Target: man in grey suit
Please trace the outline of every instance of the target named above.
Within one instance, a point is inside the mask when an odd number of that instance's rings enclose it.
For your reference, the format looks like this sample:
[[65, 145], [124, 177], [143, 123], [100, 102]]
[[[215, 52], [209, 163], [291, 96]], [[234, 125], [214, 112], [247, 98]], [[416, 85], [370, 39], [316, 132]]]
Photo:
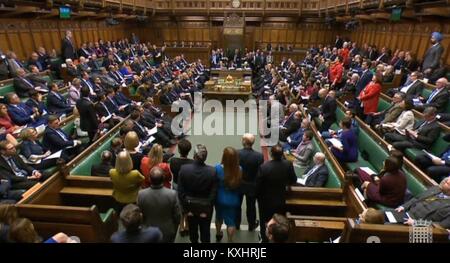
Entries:
[[147, 227], [149, 226], [158, 227], [163, 234], [162, 242], [169, 243], [167, 242], [173, 243], [175, 239], [177, 231], [181, 218], [181, 210], [176, 191], [163, 187], [164, 177], [164, 171], [158, 167], [154, 167], [150, 172], [151, 187], [140, 191], [138, 195], [137, 203], [143, 213], [144, 220], [143, 224]]
[[304, 172], [305, 180], [304, 186], [311, 187], [324, 187], [328, 179], [329, 174], [327, 166], [325, 164], [325, 160], [326, 158], [324, 154], [320, 152], [317, 152], [314, 156], [314, 164], [312, 165]]
[[439, 186], [433, 186], [428, 189], [396, 209], [396, 211], [400, 213], [407, 212], [410, 217], [405, 223], [412, 225], [416, 219], [430, 220], [434, 223], [436, 223], [445, 228], [450, 228], [450, 177], [445, 177], [442, 181]]
[[433, 32], [431, 36], [431, 43], [433, 44], [426, 52], [423, 59], [422, 66], [422, 70], [427, 78], [428, 77], [429, 77], [433, 71], [439, 67], [440, 63], [441, 56], [442, 56], [444, 52], [444, 48], [442, 46], [440, 42], [442, 41], [443, 37], [441, 33], [437, 32]]

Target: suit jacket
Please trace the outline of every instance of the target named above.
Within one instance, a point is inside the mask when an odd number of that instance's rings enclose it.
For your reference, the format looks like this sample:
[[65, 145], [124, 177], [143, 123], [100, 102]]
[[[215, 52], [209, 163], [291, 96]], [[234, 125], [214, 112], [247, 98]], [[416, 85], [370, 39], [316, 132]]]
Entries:
[[59, 114], [72, 112], [72, 108], [67, 101], [68, 100], [58, 93], [57, 96], [54, 92], [49, 92], [47, 96], [47, 107], [49, 111], [49, 112]]
[[[328, 179], [329, 174], [328, 167], [324, 164], [323, 164], [311, 174], [308, 177], [305, 183], [305, 186], [310, 187], [324, 187]], [[312, 165], [306, 169], [304, 173], [305, 175], [315, 166], [313, 165]]]
[[20, 154], [24, 156], [25, 158], [29, 159], [31, 155], [42, 155], [48, 150], [38, 141], [33, 142], [29, 140], [23, 140], [20, 146]]
[[446, 107], [449, 100], [450, 93], [449, 92], [447, 88], [444, 88], [440, 91], [434, 96], [430, 102], [431, 103], [425, 103], [421, 106], [418, 108], [423, 109], [430, 106], [436, 107], [438, 113], [442, 113], [446, 111]]
[[363, 104], [364, 110], [364, 114], [367, 114], [377, 112], [378, 104], [380, 96], [381, 90], [381, 85], [377, 83], [373, 83], [371, 82], [366, 86], [360, 94], [360, 100]]
[[356, 91], [355, 95], [358, 96], [361, 91], [371, 82], [373, 75], [373, 74], [370, 70], [366, 70], [366, 71], [362, 73], [360, 80], [357, 82], [356, 87]]
[[384, 118], [382, 122], [384, 123], [395, 122], [400, 115], [403, 111], [403, 108], [398, 104], [391, 104], [391, 105], [387, 110], [386, 108]]
[[63, 130], [59, 129], [59, 131], [63, 133], [65, 135], [65, 139], [62, 138], [56, 131], [56, 130], [47, 126], [44, 132], [42, 143], [43, 143], [44, 147], [48, 148], [52, 153], [56, 152], [70, 146], [74, 146], [74, 142]]
[[31, 108], [37, 108], [42, 117], [42, 115], [44, 115], [48, 114], [48, 110], [43, 101], [39, 102], [38, 102], [30, 98], [24, 103]]
[[82, 98], [77, 101], [76, 106], [79, 112], [80, 116], [80, 126], [81, 130], [89, 132], [95, 132], [98, 128], [99, 123], [94, 105], [89, 99], [85, 98]]
[[[419, 96], [420, 96], [423, 90], [424, 86], [422, 81], [418, 80], [414, 82], [411, 87], [410, 86], [406, 93], [406, 100], [410, 100]], [[401, 88], [398, 90], [401, 91]]]
[[444, 49], [440, 43], [434, 45], [427, 50], [424, 56], [422, 66], [422, 70], [425, 70], [429, 68], [433, 69], [433, 70], [439, 67], [440, 63], [440, 59], [444, 51]]
[[13, 82], [14, 88], [18, 96], [23, 98], [24, 97], [29, 97], [29, 91], [34, 89], [34, 85], [32, 81], [30, 79], [26, 78], [25, 79], [27, 80], [26, 82], [23, 78], [17, 77], [15, 77]]
[[[9, 164], [1, 155], [0, 157], [0, 178], [2, 179], [9, 180], [11, 183], [13, 189], [16, 188], [22, 188], [20, 187], [15, 187], [15, 184], [30, 182], [30, 180], [26, 177], [24, 177], [16, 176]], [[18, 168], [23, 170], [27, 172], [27, 176], [31, 176], [34, 169], [30, 166], [24, 163], [22, 159], [17, 155], [16, 155], [12, 157], [15, 163]], [[26, 187], [27, 188], [31, 187], [31, 186], [35, 183], [30, 183], [32, 184]]]
[[[138, 195], [137, 204], [141, 209], [144, 216], [143, 225], [147, 227], [149, 226], [158, 227], [163, 234], [163, 238], [162, 242], [173, 242], [175, 238], [181, 217], [181, 209], [176, 191], [163, 187], [155, 187], [151, 187], [140, 191]], [[155, 211], [159, 211], [156, 214]]]
[[75, 48], [73, 42], [68, 39], [65, 36], [62, 41], [61, 49], [61, 53], [63, 61], [64, 61], [67, 59], [74, 59], [77, 57]]
[[445, 228], [450, 228], [450, 199], [437, 199], [433, 201], [427, 201], [428, 198], [436, 196], [443, 191], [438, 186], [433, 186], [428, 189], [417, 196], [413, 198], [406, 203], [402, 205], [407, 213], [408, 212], [413, 219], [420, 219], [431, 220]]
[[91, 176], [96, 176], [109, 177], [109, 171], [114, 168], [110, 163], [104, 164], [106, 163], [102, 163], [98, 164], [92, 165], [91, 170]]
[[369, 200], [373, 201], [386, 206], [392, 207], [396, 207], [403, 203], [407, 186], [407, 181], [405, 175], [400, 171], [396, 172], [398, 173], [393, 174], [389, 173], [385, 173], [377, 184], [373, 183], [370, 183], [367, 188], [367, 196]]
[[[431, 122], [422, 126], [418, 132], [418, 137], [413, 141], [416, 146], [423, 149], [429, 149], [433, 143], [437, 140], [440, 134], [441, 129], [437, 121], [438, 120], [435, 120]], [[423, 124], [424, 121], [420, 121], [422, 122], [417, 123], [415, 129], [417, 131], [419, 127]]]
[[256, 181], [256, 194], [258, 199], [258, 203], [263, 209], [275, 212], [284, 212], [286, 191], [286, 187], [295, 183], [297, 179], [293, 166], [294, 165], [285, 159], [279, 161], [273, 160], [266, 162], [260, 166], [259, 172]]
[[249, 195], [254, 196], [256, 188], [256, 179], [260, 166], [264, 163], [264, 159], [262, 154], [250, 148], [244, 148], [239, 151], [239, 159], [240, 165], [242, 169], [242, 177], [243, 181], [241, 185], [241, 189], [243, 193]]
[[32, 109], [30, 107], [23, 103], [19, 103], [19, 104], [15, 106], [9, 105], [8, 108], [8, 112], [10, 117], [14, 124], [18, 125], [22, 125], [29, 124], [34, 122], [31, 116], [33, 113]]
[[336, 99], [331, 97], [327, 96], [324, 101], [321, 108], [321, 112], [325, 121], [331, 122], [335, 122], [336, 120], [336, 114], [337, 104]]
[[195, 161], [190, 164], [186, 164], [182, 166], [179, 173], [178, 184], [178, 193], [180, 201], [184, 204], [186, 201], [187, 197], [200, 198], [208, 201], [211, 205], [211, 210], [215, 200], [217, 191], [217, 187], [218, 181], [214, 167]]

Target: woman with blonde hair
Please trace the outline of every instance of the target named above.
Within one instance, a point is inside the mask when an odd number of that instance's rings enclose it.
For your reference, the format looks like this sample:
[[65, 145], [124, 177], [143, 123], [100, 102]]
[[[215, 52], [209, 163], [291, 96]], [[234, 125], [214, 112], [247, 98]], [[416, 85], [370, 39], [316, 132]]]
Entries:
[[141, 162], [144, 156], [143, 154], [136, 150], [139, 145], [139, 138], [136, 132], [132, 131], [130, 131], [125, 135], [124, 142], [124, 146], [126, 151], [130, 154], [132, 161], [134, 170], [139, 170], [140, 166], [141, 166]]
[[138, 170], [133, 169], [133, 163], [129, 151], [122, 151], [117, 155], [116, 159], [115, 168], [111, 169], [109, 173], [113, 184], [113, 196], [119, 204], [119, 211], [127, 204], [136, 202], [138, 193], [144, 177]]
[[150, 172], [153, 167], [157, 167], [161, 168], [164, 172], [164, 187], [171, 189], [172, 174], [168, 163], [163, 162], [163, 150], [162, 146], [158, 144], [154, 144], [149, 152], [147, 156], [142, 159], [140, 169], [145, 178], [145, 179], [142, 185], [143, 188], [147, 188], [151, 186], [150, 176]]
[[233, 238], [236, 230], [236, 224], [240, 203], [240, 195], [238, 189], [240, 187], [242, 180], [242, 171], [239, 165], [239, 155], [236, 149], [230, 147], [226, 147], [223, 152], [221, 164], [217, 164], [215, 167], [218, 180], [218, 188], [216, 200], [216, 240], [220, 241], [223, 236], [221, 229], [221, 227], [224, 221], [227, 226], [227, 232], [228, 242], [233, 242]]

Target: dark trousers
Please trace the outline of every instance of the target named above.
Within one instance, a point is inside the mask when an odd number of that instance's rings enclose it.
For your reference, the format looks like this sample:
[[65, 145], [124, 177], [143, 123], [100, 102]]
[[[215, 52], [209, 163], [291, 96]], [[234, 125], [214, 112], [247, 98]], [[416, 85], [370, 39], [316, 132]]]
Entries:
[[266, 225], [270, 220], [275, 213], [279, 213], [283, 215], [285, 214], [285, 210], [284, 206], [263, 205], [265, 204], [259, 200], [258, 199], [258, 203], [260, 222], [260, 232], [261, 238], [263, 243], [267, 243], [269, 241], [267, 236], [266, 235]]
[[189, 235], [191, 243], [198, 243], [199, 233], [200, 230], [200, 241], [203, 243], [210, 243], [210, 232], [211, 216], [203, 217], [205, 218], [198, 216], [200, 215], [195, 215], [189, 216], [188, 214], [187, 219], [189, 230]]
[[326, 119], [322, 122], [320, 130], [321, 132], [326, 131], [328, 131], [331, 126], [335, 121], [334, 119]]
[[410, 140], [406, 136], [399, 134], [395, 132], [385, 133], [385, 138], [387, 142], [391, 143], [393, 147], [399, 150], [404, 153], [407, 148], [423, 148], [421, 147]]
[[427, 155], [423, 154], [424, 155], [420, 155], [415, 158], [414, 163], [420, 168], [428, 175], [432, 178], [437, 182], [439, 183], [442, 179], [450, 174], [450, 167], [446, 165], [434, 165], [431, 160]]
[[241, 223], [241, 219], [242, 209], [241, 210], [243, 200], [245, 195], [246, 205], [246, 213], [247, 219], [249, 226], [249, 228], [255, 228], [256, 220], [256, 197], [255, 197], [251, 195], [245, 194], [241, 194], [240, 198], [240, 202], [241, 204], [239, 208], [236, 227], [237, 225], [238, 229]]
[[89, 143], [95, 142], [93, 141], [96, 139], [96, 135], [98, 130], [89, 130], [91, 131], [87, 131], [89, 139]]

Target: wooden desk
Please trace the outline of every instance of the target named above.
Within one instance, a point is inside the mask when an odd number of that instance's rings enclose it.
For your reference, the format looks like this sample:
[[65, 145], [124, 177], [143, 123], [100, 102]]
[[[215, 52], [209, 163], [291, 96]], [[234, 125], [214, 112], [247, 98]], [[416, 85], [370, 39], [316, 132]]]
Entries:
[[222, 78], [218, 80], [210, 80], [205, 83], [205, 88], [203, 91], [203, 96], [207, 99], [217, 99], [223, 102], [227, 100], [234, 100], [241, 99], [245, 101], [248, 100], [249, 96], [251, 95], [252, 91], [251, 81], [242, 81], [242, 79], [235, 80], [234, 82], [229, 83], [225, 81], [224, 82]]
[[239, 78], [243, 79], [246, 76], [250, 76], [252, 75], [252, 71], [249, 69], [235, 70], [237, 69], [223, 69], [225, 70], [217, 69], [211, 69], [211, 76], [217, 76], [220, 78], [224, 78], [228, 76], [229, 75], [233, 77], [234, 78]]

